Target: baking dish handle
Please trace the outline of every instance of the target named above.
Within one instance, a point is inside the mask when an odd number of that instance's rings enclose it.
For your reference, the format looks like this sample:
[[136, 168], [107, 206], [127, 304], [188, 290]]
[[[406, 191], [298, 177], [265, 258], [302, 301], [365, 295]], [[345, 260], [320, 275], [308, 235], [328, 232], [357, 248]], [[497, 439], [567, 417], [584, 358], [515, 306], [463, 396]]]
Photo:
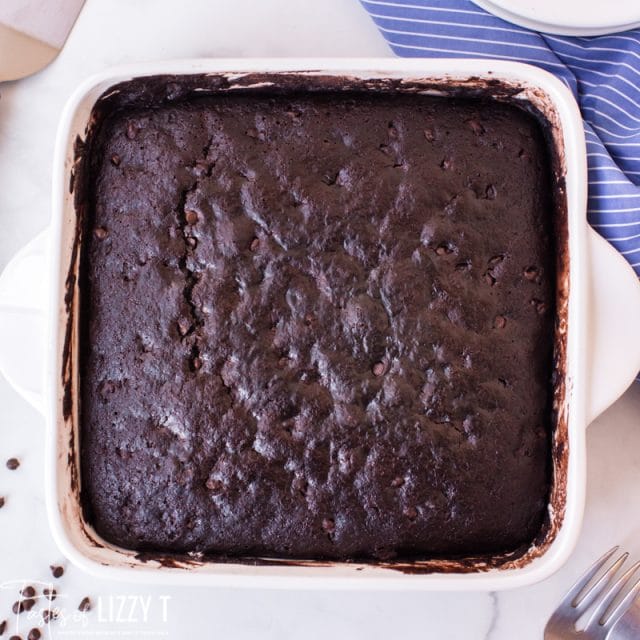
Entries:
[[46, 348], [46, 314], [48, 275], [48, 254], [47, 231], [45, 230], [33, 239], [14, 256], [0, 275], [0, 371], [17, 393], [42, 413], [43, 409], [44, 375]]
[[640, 281], [627, 261], [604, 239], [589, 227], [589, 244], [591, 269], [588, 326], [589, 383], [587, 401], [587, 425], [591, 422], [616, 400], [628, 388], [640, 371]]

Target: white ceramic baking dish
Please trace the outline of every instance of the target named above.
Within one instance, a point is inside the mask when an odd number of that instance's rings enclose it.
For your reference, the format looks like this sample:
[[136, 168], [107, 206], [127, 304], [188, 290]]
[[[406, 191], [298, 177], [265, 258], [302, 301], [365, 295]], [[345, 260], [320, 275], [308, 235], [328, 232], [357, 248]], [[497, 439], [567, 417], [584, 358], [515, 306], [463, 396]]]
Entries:
[[[51, 529], [61, 550], [75, 565], [104, 577], [198, 585], [273, 587], [492, 590], [525, 585], [545, 578], [559, 568], [573, 550], [580, 529], [585, 495], [585, 426], [628, 388], [640, 366], [640, 341], [636, 340], [640, 317], [640, 287], [633, 272], [621, 256], [586, 225], [587, 170], [582, 121], [575, 101], [563, 83], [540, 69], [516, 63], [481, 60], [358, 59], [262, 60], [193, 60], [129, 66], [106, 72], [83, 83], [68, 101], [60, 122], [53, 171], [53, 208], [50, 228], [16, 255], [0, 279], [0, 368], [17, 391], [44, 414], [47, 425], [46, 492]], [[256, 564], [188, 558], [141, 557], [103, 542], [84, 520], [78, 494], [77, 369], [77, 308], [76, 212], [70, 186], [76, 138], [84, 138], [96, 100], [117, 83], [139, 76], [160, 75], [223, 74], [233, 83], [247, 83], [247, 74], [269, 74], [258, 81], [263, 84], [292, 73], [312, 79], [320, 76], [372, 81], [400, 80], [400, 87], [431, 93], [486, 86], [488, 82], [521, 90], [513, 99], [525, 101], [540, 110], [550, 122], [557, 159], [557, 171], [562, 182], [560, 209], [566, 209], [566, 226], [561, 224], [563, 267], [560, 271], [558, 322], [559, 361], [556, 400], [558, 420], [554, 442], [556, 463], [549, 532], [545, 543], [532, 547], [524, 557], [493, 568], [479, 560], [466, 567], [446, 562], [421, 564], [373, 564], [271, 561]]]

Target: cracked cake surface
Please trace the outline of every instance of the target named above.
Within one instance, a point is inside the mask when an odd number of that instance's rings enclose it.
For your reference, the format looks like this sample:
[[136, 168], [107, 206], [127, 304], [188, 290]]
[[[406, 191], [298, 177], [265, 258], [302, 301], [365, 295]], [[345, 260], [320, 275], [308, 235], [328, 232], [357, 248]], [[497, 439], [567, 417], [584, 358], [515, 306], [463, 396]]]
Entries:
[[92, 146], [87, 235], [83, 256], [81, 356], [81, 465], [83, 498], [90, 521], [104, 539], [130, 549], [299, 558], [360, 558], [427, 557], [501, 553], [528, 545], [540, 531], [546, 512], [550, 480], [550, 403], [555, 289], [550, 170], [544, 138], [536, 119], [518, 108], [492, 101], [345, 92], [217, 95], [146, 107], [121, 109], [107, 116]]

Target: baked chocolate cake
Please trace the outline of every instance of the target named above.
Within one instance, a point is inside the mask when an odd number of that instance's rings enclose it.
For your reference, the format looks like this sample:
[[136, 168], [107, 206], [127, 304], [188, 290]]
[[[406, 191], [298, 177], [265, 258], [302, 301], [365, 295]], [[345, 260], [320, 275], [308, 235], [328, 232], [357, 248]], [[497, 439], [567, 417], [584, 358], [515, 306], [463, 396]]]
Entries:
[[519, 108], [495, 101], [367, 92], [250, 93], [246, 91], [115, 110], [106, 116], [89, 149], [87, 230], [83, 257], [81, 359], [81, 474], [83, 498], [89, 520], [106, 540], [130, 549], [291, 558], [376, 559], [494, 554], [527, 547], [542, 529], [550, 486], [551, 388], [555, 286], [550, 168], [544, 136], [535, 118]]

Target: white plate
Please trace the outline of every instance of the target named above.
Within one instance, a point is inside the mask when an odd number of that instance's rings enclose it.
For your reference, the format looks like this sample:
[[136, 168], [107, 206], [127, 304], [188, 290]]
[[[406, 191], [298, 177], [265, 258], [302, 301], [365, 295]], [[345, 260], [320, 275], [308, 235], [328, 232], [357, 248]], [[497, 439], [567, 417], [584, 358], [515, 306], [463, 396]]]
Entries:
[[495, 15], [515, 24], [538, 31], [562, 35], [587, 36], [619, 32], [640, 27], [640, 0], [616, 0], [605, 5], [601, 2], [594, 0], [514, 0], [471, 0], [477, 5]]

